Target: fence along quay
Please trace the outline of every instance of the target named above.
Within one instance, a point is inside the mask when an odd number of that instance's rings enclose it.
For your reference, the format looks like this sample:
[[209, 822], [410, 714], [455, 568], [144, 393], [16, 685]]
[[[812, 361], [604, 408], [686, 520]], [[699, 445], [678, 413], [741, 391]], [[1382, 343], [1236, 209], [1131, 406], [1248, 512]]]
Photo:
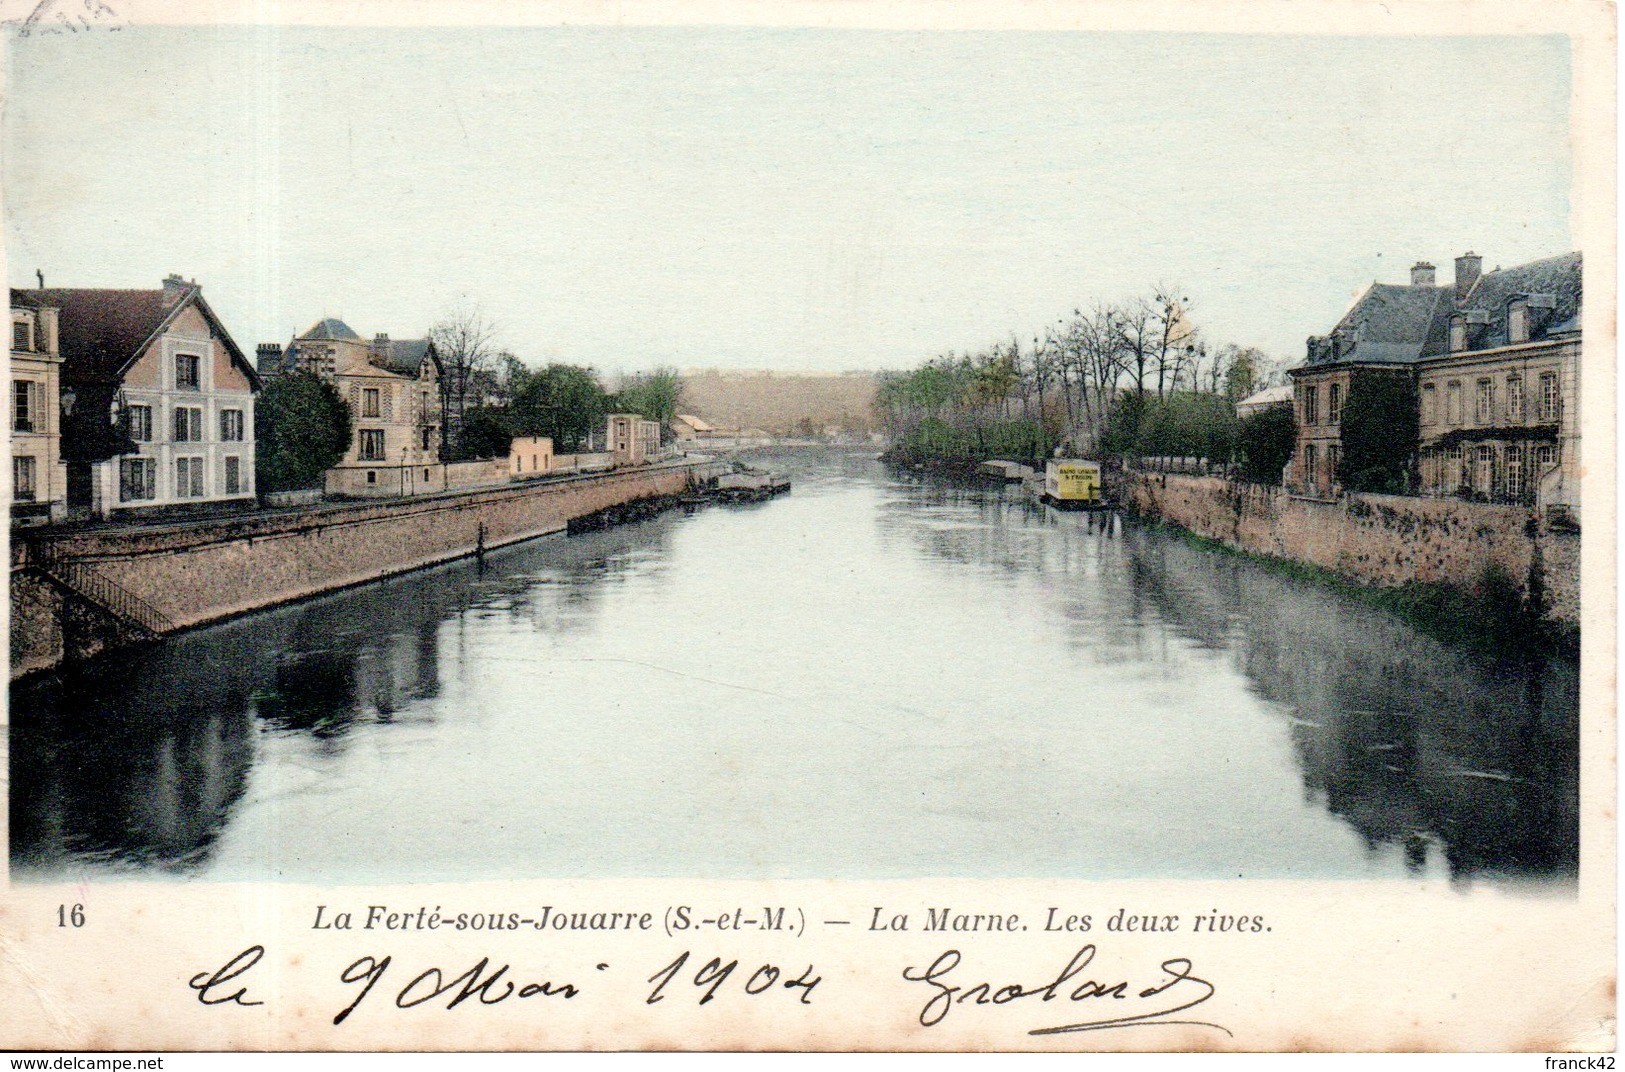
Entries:
[[694, 482], [714, 479], [727, 466], [685, 462], [396, 500], [322, 506], [290, 513], [229, 516], [183, 524], [13, 535], [11, 562], [11, 679], [114, 648], [157, 639], [173, 632], [565, 530], [571, 519], [638, 499], [680, 494]]

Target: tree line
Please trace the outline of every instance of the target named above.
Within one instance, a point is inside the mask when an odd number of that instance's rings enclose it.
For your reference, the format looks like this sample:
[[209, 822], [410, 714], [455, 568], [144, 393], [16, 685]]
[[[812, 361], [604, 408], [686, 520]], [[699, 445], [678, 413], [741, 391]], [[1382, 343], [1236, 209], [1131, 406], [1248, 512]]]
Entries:
[[882, 374], [875, 407], [899, 460], [970, 462], [998, 456], [1038, 461], [1057, 452], [1084, 457], [1113, 455], [1190, 457], [1229, 463], [1262, 428], [1247, 437], [1235, 416], [1234, 403], [1281, 379], [1281, 368], [1257, 348], [1211, 344], [1191, 322], [1192, 300], [1177, 287], [1159, 286], [1137, 299], [1077, 309], [1025, 338], [1017, 335], [978, 351], [938, 355], [910, 371]]

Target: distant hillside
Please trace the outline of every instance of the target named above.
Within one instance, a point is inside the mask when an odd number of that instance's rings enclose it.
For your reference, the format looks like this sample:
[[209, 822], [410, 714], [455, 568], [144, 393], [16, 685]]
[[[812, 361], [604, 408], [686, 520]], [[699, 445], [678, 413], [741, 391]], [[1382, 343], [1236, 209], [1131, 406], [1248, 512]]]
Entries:
[[683, 372], [683, 392], [678, 411], [698, 416], [721, 429], [732, 431], [755, 428], [777, 435], [816, 435], [830, 433], [867, 434], [873, 426], [872, 404], [877, 387], [872, 373], [818, 374], [779, 373], [751, 370], [690, 370]]

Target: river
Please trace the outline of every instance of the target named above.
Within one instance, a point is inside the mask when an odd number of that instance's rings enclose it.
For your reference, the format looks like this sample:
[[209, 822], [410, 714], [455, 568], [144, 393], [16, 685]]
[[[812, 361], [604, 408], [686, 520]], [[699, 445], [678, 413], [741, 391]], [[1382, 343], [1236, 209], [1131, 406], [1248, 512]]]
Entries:
[[742, 878], [1419, 878], [1572, 885], [1578, 866], [1578, 674], [1573, 662], [1499, 658], [1425, 635], [1388, 611], [1114, 516], [1060, 513], [1027, 503], [1016, 489], [961, 486], [885, 469], [868, 454], [810, 450], [762, 457], [795, 480], [791, 495], [749, 506], [710, 506], [586, 536], [549, 536], [466, 561], [255, 614], [11, 690], [10, 865], [16, 880], [79, 881], [117, 877], [341, 883], [643, 876]]

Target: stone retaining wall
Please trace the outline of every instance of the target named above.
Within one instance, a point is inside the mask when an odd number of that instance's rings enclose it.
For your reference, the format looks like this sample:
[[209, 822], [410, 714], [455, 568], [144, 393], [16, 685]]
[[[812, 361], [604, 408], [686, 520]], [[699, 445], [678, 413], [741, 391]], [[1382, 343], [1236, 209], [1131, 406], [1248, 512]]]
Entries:
[[[321, 507], [295, 513], [215, 519], [182, 524], [21, 537], [31, 555], [81, 562], [103, 574], [183, 628], [469, 555], [481, 546], [489, 548], [563, 530], [570, 519], [634, 499], [682, 492], [692, 473], [702, 478], [714, 475], [713, 466], [671, 465], [392, 501]], [[11, 592], [12, 677], [57, 664], [63, 655], [63, 600], [54, 586], [20, 564], [14, 551]]]
[[1190, 531], [1240, 549], [1321, 567], [1362, 583], [1388, 588], [1415, 581], [1473, 587], [1492, 564], [1498, 566], [1524, 590], [1538, 572], [1553, 620], [1578, 626], [1580, 615], [1579, 584], [1580, 537], [1578, 533], [1553, 529], [1539, 522], [1528, 508], [1506, 505], [1471, 503], [1455, 499], [1356, 494], [1329, 501], [1292, 495], [1282, 489], [1209, 477], [1131, 472], [1124, 475], [1124, 499], [1143, 515], [1168, 520]]

